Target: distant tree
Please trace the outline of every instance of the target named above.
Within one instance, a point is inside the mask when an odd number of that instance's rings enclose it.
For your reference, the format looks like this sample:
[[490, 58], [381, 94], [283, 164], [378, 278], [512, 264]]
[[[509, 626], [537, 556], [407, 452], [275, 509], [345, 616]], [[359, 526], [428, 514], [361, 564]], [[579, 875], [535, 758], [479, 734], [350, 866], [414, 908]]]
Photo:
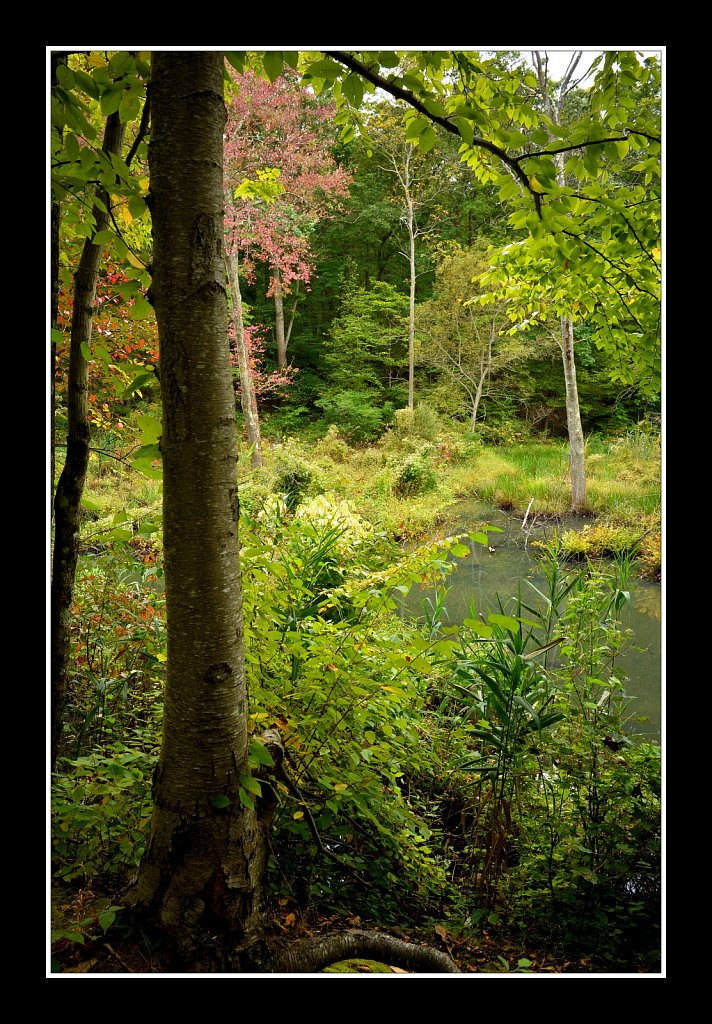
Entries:
[[494, 375], [526, 359], [529, 349], [520, 337], [511, 338], [504, 335], [510, 326], [503, 302], [485, 307], [471, 301], [478, 288], [478, 280], [487, 269], [488, 265], [481, 249], [463, 250], [456, 248], [441, 258], [436, 271], [435, 296], [430, 300], [418, 305], [416, 322], [420, 344], [420, 362], [437, 368], [452, 384], [456, 392], [464, 391], [468, 398], [470, 430], [475, 430], [481, 399], [489, 393], [491, 381]]
[[406, 250], [400, 252], [407, 260], [409, 273], [408, 354], [408, 387], [407, 408], [412, 410], [414, 405], [415, 371], [415, 310], [417, 273], [416, 252], [416, 240], [431, 233], [435, 216], [435, 199], [444, 192], [447, 181], [442, 163], [428, 158], [429, 150], [424, 150], [398, 131], [398, 119], [392, 105], [383, 105], [368, 121], [369, 138], [375, 157], [386, 172], [394, 177], [393, 200], [400, 212], [400, 219], [406, 230], [407, 236]]
[[[330, 150], [333, 138], [329, 127], [335, 108], [316, 101], [300, 84], [295, 73], [285, 73], [271, 83], [247, 69], [243, 74], [234, 73], [235, 91], [228, 105], [225, 147], [225, 181], [234, 198], [228, 213], [232, 248], [240, 254], [243, 271], [249, 278], [256, 262], [266, 262], [270, 270], [269, 296], [274, 298], [277, 359], [279, 367], [287, 366], [287, 350], [295, 313], [299, 284], [308, 285], [313, 271], [311, 235], [316, 223], [338, 210], [348, 191], [350, 175], [333, 160]], [[254, 179], [267, 169], [277, 171], [282, 193], [268, 204], [250, 196], [235, 199], [235, 191], [245, 179]], [[291, 292], [295, 298], [288, 324], [285, 319], [284, 298]]]

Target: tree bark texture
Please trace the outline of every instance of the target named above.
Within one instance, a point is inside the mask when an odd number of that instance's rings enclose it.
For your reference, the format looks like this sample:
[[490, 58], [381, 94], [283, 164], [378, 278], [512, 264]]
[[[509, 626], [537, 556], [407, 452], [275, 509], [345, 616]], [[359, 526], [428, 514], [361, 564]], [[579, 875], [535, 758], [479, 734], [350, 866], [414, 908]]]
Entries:
[[[91, 344], [96, 283], [102, 248], [86, 239], [74, 280], [74, 287], [67, 389], [67, 443], [65, 463], [57, 485], [54, 501], [55, 530], [51, 582], [51, 768], [53, 769], [59, 752], [69, 680], [71, 610], [79, 548], [80, 510], [89, 457], [90, 430], [88, 414], [88, 370], [82, 348]], [[117, 113], [107, 117], [102, 151], [119, 154], [125, 131]], [[95, 205], [93, 212], [96, 232], [106, 230], [109, 222], [109, 214]], [[101, 197], [105, 207], [109, 207], [109, 196], [103, 191]]]
[[282, 953], [276, 955], [269, 961], [268, 970], [273, 973], [313, 973], [342, 960], [357, 958], [371, 959], [415, 973], [461, 973], [454, 962], [448, 955], [430, 947], [413, 944], [381, 933], [361, 930], [352, 930], [342, 934], [325, 935], [292, 942]]
[[168, 647], [162, 750], [154, 779], [151, 833], [130, 900], [137, 910], [159, 925], [181, 956], [190, 957], [216, 934], [240, 951], [257, 942], [267, 851], [265, 837], [272, 823], [240, 804], [241, 775], [248, 773], [247, 695], [244, 668], [240, 572], [238, 554], [237, 435], [227, 327], [228, 317], [223, 231], [223, 135], [226, 113], [223, 98], [223, 55], [218, 52], [153, 53], [152, 128], [149, 161], [154, 260], [151, 294], [159, 329], [163, 415], [164, 538]]

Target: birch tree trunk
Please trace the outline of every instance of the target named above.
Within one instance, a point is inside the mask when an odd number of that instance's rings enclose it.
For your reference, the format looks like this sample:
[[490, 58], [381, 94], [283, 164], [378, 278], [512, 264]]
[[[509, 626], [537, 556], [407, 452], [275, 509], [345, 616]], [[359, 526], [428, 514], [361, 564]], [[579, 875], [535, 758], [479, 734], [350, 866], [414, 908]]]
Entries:
[[[238, 538], [237, 443], [227, 329], [228, 318], [223, 233], [223, 135], [226, 113], [223, 98], [223, 55], [218, 52], [172, 52], [153, 54], [150, 192], [154, 245], [154, 269], [151, 293], [159, 328], [163, 414], [164, 537], [168, 648], [162, 748], [154, 779], [152, 830], [130, 899], [134, 907], [160, 926], [182, 958], [189, 958], [219, 942], [242, 951], [257, 942], [267, 853], [265, 838], [271, 822], [241, 804], [240, 789], [248, 774], [247, 692], [245, 682]], [[198, 969], [221, 969], [208, 956]]]
[[409, 241], [410, 288], [409, 295], [408, 361], [408, 403], [407, 408], [412, 411], [414, 407], [414, 378], [415, 296], [416, 280], [414, 215], [413, 202], [409, 187], [409, 179], [406, 178], [405, 192], [407, 213], [406, 219]]
[[236, 254], [227, 256], [226, 260], [232, 301], [232, 313], [239, 372], [241, 406], [245, 423], [252, 467], [257, 468], [263, 465], [262, 454], [261, 435], [254, 383], [252, 376], [245, 337], [242, 300], [239, 278], [238, 259]]
[[475, 432], [477, 416], [487, 377], [491, 371], [492, 363], [492, 350], [495, 334], [495, 327], [493, 323], [491, 330], [486, 355], [483, 347], [480, 359], [480, 371], [476, 386], [476, 390], [472, 399], [471, 421], [470, 426], [471, 431]]
[[285, 332], [285, 325], [283, 297], [281, 273], [279, 268], [272, 268], [272, 277], [274, 284], [275, 320], [275, 333], [277, 348], [277, 360], [279, 368], [285, 368], [287, 365], [287, 346]]
[[[586, 504], [585, 445], [580, 414], [576, 374], [573, 322], [571, 316], [563, 316], [561, 320], [561, 338], [560, 347], [562, 354], [564, 374], [571, 485], [571, 512], [576, 513], [584, 512]], [[554, 123], [560, 124], [566, 92], [581, 55], [574, 55], [560, 84], [557, 103], [553, 99], [540, 52], [535, 51], [533, 55], [541, 93], [547, 115]], [[560, 186], [566, 185], [563, 168], [563, 156], [559, 154], [553, 157], [558, 169], [557, 182]]]
[[571, 511], [578, 514], [586, 509], [585, 443], [581, 421], [578, 397], [574, 345], [573, 323], [570, 317], [561, 317], [561, 345], [565, 382], [567, 425], [569, 440], [571, 486]]
[[[93, 244], [89, 238], [84, 243], [78, 267], [75, 275], [67, 389], [67, 443], [65, 463], [57, 485], [54, 501], [55, 533], [52, 566], [50, 623], [51, 627], [51, 771], [54, 767], [60, 745], [69, 681], [71, 611], [79, 550], [80, 510], [89, 457], [90, 428], [88, 414], [88, 367], [82, 348], [91, 344], [95, 291], [102, 246]], [[108, 154], [120, 152], [125, 132], [117, 112], [107, 117], [102, 150]], [[95, 205], [93, 213], [97, 232], [108, 229], [109, 196], [102, 190], [103, 209]]]

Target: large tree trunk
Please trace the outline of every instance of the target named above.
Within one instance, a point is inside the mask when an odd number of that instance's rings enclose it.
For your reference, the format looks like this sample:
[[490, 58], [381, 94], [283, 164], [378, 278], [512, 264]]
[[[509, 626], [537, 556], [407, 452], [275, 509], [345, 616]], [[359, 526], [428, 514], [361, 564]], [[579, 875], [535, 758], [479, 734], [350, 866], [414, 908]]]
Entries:
[[248, 772], [247, 696], [244, 669], [238, 541], [237, 442], [227, 329], [227, 305], [223, 235], [223, 133], [226, 115], [223, 99], [223, 55], [218, 52], [168, 52], [153, 54], [150, 192], [154, 245], [154, 268], [151, 294], [159, 329], [163, 413], [164, 537], [168, 649], [162, 749], [154, 780], [151, 833], [130, 900], [134, 907], [160, 926], [175, 949], [193, 969], [221, 969], [221, 956], [195, 961], [196, 950], [208, 951], [215, 936], [238, 952], [252, 947], [260, 936], [260, 915], [270, 821], [242, 805], [240, 791]]
[[239, 372], [241, 406], [245, 423], [252, 467], [257, 468], [263, 465], [262, 454], [261, 435], [254, 383], [251, 371], [244, 330], [243, 306], [239, 280], [238, 255], [227, 255], [228, 276], [232, 300], [232, 313]]
[[285, 368], [287, 365], [287, 345], [285, 331], [285, 325], [282, 284], [281, 273], [279, 268], [272, 268], [272, 273], [275, 308], [275, 333], [277, 349], [277, 359], [279, 368]]
[[[54, 502], [55, 526], [51, 589], [51, 765], [53, 770], [59, 750], [69, 680], [71, 611], [79, 549], [80, 510], [89, 457], [88, 381], [87, 362], [82, 349], [91, 345], [93, 311], [97, 276], [102, 247], [86, 239], [75, 277], [67, 391], [67, 443], [65, 463], [57, 485]], [[105, 153], [120, 153], [125, 129], [117, 113], [109, 116], [106, 123], [103, 147]], [[93, 212], [97, 232], [108, 229], [109, 196], [102, 192], [104, 210], [95, 205]]]

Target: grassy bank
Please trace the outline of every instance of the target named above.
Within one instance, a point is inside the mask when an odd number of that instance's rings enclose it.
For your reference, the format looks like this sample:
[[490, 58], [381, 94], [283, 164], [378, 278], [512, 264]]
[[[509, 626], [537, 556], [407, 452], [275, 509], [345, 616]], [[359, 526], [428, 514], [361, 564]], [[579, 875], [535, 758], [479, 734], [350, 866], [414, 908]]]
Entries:
[[[280, 499], [291, 509], [321, 493], [344, 502], [383, 531], [399, 539], [423, 537], [438, 528], [453, 505], [465, 498], [517, 513], [554, 519], [564, 516], [570, 508], [570, 482], [567, 444], [560, 440], [531, 440], [499, 446], [482, 444], [477, 435], [449, 429], [425, 437], [415, 421], [390, 431], [374, 445], [350, 446], [333, 426], [321, 439], [305, 442], [294, 436], [276, 442], [265, 438], [263, 467], [251, 470], [248, 451], [242, 450], [238, 467], [242, 508], [253, 513]], [[593, 524], [584, 533], [562, 538], [564, 546], [573, 557], [632, 552], [640, 555], [643, 574], [655, 579], [660, 567], [661, 455], [659, 435], [641, 426], [615, 437], [590, 437], [586, 448], [587, 510]], [[85, 545], [113, 530], [121, 540], [127, 532], [155, 536], [160, 518], [161, 483], [129, 469], [120, 460], [131, 451], [138, 431], [128, 422], [119, 444], [110, 437], [111, 451], [92, 453], [85, 498], [87, 508], [83, 534]]]

